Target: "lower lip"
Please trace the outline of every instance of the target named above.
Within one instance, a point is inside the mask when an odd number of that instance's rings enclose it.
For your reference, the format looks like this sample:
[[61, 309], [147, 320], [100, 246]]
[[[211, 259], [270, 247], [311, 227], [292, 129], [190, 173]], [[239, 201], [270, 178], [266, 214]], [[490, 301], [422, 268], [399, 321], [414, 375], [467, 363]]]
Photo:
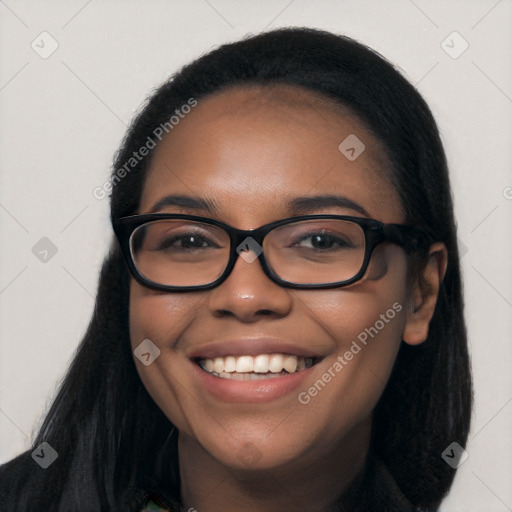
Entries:
[[310, 374], [314, 367], [291, 374], [273, 378], [253, 380], [243, 380], [225, 379], [220, 377], [216, 377], [203, 370], [195, 363], [189, 360], [193, 368], [193, 372], [203, 390], [220, 400], [225, 402], [256, 403], [267, 402], [278, 398], [290, 393], [301, 385]]

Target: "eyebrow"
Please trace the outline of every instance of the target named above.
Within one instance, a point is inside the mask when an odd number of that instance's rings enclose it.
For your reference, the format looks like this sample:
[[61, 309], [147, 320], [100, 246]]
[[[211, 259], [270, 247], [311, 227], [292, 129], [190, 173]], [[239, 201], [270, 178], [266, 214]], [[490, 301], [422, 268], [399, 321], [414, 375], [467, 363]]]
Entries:
[[194, 197], [185, 195], [169, 195], [156, 202], [150, 212], [157, 212], [169, 206], [176, 206], [183, 209], [206, 212], [211, 214], [219, 212], [215, 203], [211, 200], [207, 198]]
[[[347, 209], [351, 209], [363, 215], [370, 217], [370, 214], [359, 204], [343, 196], [335, 195], [326, 195], [306, 196], [293, 198], [287, 203], [287, 207], [292, 216], [308, 214], [313, 211], [325, 208], [336, 207]], [[184, 195], [169, 195], [156, 202], [150, 212], [158, 212], [167, 207], [172, 206], [176, 206], [182, 209], [202, 212], [212, 214], [217, 214], [219, 210], [217, 206], [211, 199], [204, 197], [196, 197]]]
[[329, 195], [306, 196], [295, 198], [288, 203], [288, 207], [291, 211], [293, 215], [299, 215], [306, 214], [319, 209], [331, 207], [337, 207], [347, 209], [351, 209], [369, 217], [371, 215], [361, 205], [343, 196], [335, 195]]

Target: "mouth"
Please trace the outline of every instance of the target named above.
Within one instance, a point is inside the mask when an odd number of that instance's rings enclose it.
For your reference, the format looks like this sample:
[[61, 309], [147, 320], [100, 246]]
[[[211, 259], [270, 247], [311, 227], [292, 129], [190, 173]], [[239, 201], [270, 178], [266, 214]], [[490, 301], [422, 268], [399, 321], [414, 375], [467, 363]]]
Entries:
[[208, 342], [196, 347], [190, 347], [185, 354], [190, 364], [191, 373], [200, 396], [207, 396], [225, 403], [262, 403], [275, 400], [281, 397], [289, 396], [309, 379], [315, 370], [315, 366], [326, 357], [328, 353], [313, 352], [305, 342], [291, 342], [277, 338], [265, 337], [267, 338], [244, 338], [219, 340]]
[[263, 353], [256, 355], [229, 355], [224, 357], [204, 358], [196, 358], [192, 361], [199, 366], [203, 371], [211, 375], [222, 379], [241, 380], [255, 380], [272, 379], [286, 376], [302, 372], [309, 369], [319, 362], [321, 358], [282, 353]]

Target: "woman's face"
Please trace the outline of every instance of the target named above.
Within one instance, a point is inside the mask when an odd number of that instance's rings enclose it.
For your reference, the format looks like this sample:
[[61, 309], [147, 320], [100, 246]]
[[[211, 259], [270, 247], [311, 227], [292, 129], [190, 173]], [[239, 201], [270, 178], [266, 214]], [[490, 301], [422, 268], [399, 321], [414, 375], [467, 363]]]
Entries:
[[[251, 262], [239, 257], [231, 274], [222, 284], [212, 290], [181, 293], [165, 293], [151, 290], [132, 280], [130, 300], [130, 331], [133, 350], [148, 338], [161, 352], [148, 367], [135, 358], [140, 377], [153, 399], [176, 427], [209, 456], [231, 468], [274, 468], [300, 460], [312, 462], [334, 450], [356, 432], [368, 432], [372, 411], [384, 389], [397, 354], [406, 322], [410, 299], [406, 283], [406, 255], [400, 247], [385, 243], [377, 247], [364, 280], [345, 288], [308, 290], [283, 288], [265, 276], [258, 259]], [[167, 204], [160, 212], [194, 214], [217, 219], [246, 231], [289, 216], [319, 213], [370, 217], [386, 223], [403, 223], [405, 219], [397, 194], [387, 179], [386, 160], [377, 142], [359, 122], [309, 93], [281, 87], [273, 90], [259, 88], [226, 91], [203, 100], [157, 145], [142, 194], [138, 213], [154, 212], [154, 205], [169, 195], [187, 195], [214, 206], [216, 211]], [[292, 375], [260, 380], [225, 379], [207, 373], [194, 361], [194, 357], [208, 358], [276, 353], [315, 356], [316, 365]], [[290, 210], [287, 203], [296, 198], [339, 195], [360, 206], [319, 206], [307, 211]], [[340, 152], [340, 143], [353, 134], [366, 146], [356, 145], [356, 151]]]

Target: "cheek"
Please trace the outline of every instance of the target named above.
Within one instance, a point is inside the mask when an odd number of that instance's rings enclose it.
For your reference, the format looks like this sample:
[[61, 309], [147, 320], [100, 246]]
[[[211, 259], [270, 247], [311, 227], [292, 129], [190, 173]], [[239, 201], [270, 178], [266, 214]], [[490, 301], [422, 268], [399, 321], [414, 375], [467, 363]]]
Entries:
[[301, 303], [312, 318], [316, 318], [332, 339], [336, 340], [339, 350], [350, 346], [352, 340], [358, 339], [364, 343], [366, 335], [370, 340], [377, 336], [383, 339], [382, 345], [388, 342], [399, 341], [404, 327], [407, 295], [406, 278], [406, 256], [397, 247], [380, 245], [375, 250], [365, 278], [354, 285], [344, 288], [323, 291], [316, 295], [306, 293], [301, 296]]
[[338, 368], [338, 373], [354, 383], [355, 379], [364, 387], [373, 380], [385, 385], [400, 346], [405, 322], [405, 308], [402, 297], [397, 294], [388, 294], [377, 297], [360, 292], [339, 292], [334, 296], [326, 297], [317, 308], [310, 306], [313, 313], [322, 327], [335, 342], [335, 356], [344, 368]]
[[193, 312], [200, 306], [200, 302], [205, 300], [205, 295], [187, 294], [179, 294], [161, 293], [150, 290], [132, 281], [130, 292], [130, 300], [129, 323], [132, 348], [134, 348], [145, 339], [150, 339], [157, 345], [172, 345], [174, 340], [178, 340], [180, 332], [184, 331], [187, 325], [191, 322]]
[[[149, 290], [132, 281], [130, 293], [130, 305], [129, 320], [131, 344], [137, 371], [146, 389], [155, 402], [171, 421], [181, 430], [189, 431], [184, 415], [180, 414], [180, 395], [184, 387], [176, 376], [180, 374], [176, 359], [176, 353], [180, 348], [180, 336], [196, 317], [193, 312], [201, 309], [201, 302], [206, 297], [193, 294], [163, 294]], [[154, 352], [159, 355], [148, 365], [143, 364], [135, 355], [139, 346], [146, 347], [149, 339], [159, 351]]]
[[[405, 257], [397, 254], [386, 264], [377, 259], [374, 268], [369, 270], [367, 279], [352, 287], [324, 292], [314, 300], [305, 296], [302, 303], [307, 305], [308, 313], [331, 339], [335, 340], [335, 351], [326, 362], [320, 380], [329, 383], [324, 386], [320, 383], [316, 387], [319, 391], [311, 390], [313, 395], [323, 395], [324, 399], [313, 399], [310, 403], [315, 409], [314, 414], [321, 415], [325, 407], [329, 408], [334, 424], [344, 425], [350, 417], [351, 422], [364, 419], [373, 410], [387, 383], [400, 346], [406, 317], [406, 304]], [[341, 407], [331, 407], [337, 403]]]

